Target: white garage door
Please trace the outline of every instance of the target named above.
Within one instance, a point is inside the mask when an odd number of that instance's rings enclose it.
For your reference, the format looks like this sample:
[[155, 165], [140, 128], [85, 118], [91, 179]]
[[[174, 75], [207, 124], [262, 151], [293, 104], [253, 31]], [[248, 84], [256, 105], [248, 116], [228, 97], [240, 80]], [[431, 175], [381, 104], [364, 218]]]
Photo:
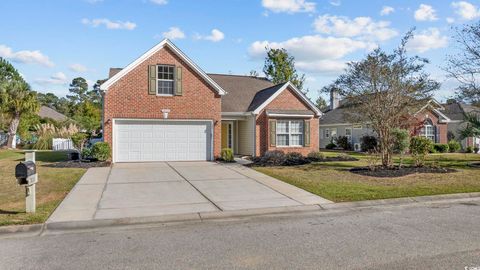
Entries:
[[186, 161], [209, 160], [211, 153], [211, 123], [200, 121], [154, 121], [120, 120], [116, 120], [114, 130], [114, 162], [137, 162], [160, 161]]

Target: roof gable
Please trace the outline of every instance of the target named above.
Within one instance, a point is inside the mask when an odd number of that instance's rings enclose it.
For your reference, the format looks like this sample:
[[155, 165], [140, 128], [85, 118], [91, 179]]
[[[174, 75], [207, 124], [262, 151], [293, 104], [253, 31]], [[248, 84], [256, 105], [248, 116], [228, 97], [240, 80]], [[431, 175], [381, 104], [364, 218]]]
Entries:
[[219, 95], [225, 95], [226, 91], [221, 87], [211, 78], [197, 65], [185, 54], [178, 48], [168, 39], [164, 39], [159, 43], [134, 61], [121, 70], [110, 78], [100, 86], [100, 89], [105, 91], [116, 82], [146, 60], [157, 52], [165, 47], [167, 47], [179, 57], [199, 75], [212, 87], [216, 90]]
[[256, 102], [260, 105], [255, 106], [255, 108], [250, 108], [254, 114], [258, 114], [270, 103], [284, 91], [289, 88], [292, 89], [295, 94], [313, 111], [314, 111], [316, 116], [321, 116], [322, 112], [306, 97], [304, 93], [303, 93], [290, 82], [286, 82], [286, 83], [274, 86], [268, 89], [262, 90], [266, 92], [263, 93], [259, 92], [260, 96], [259, 97], [259, 101]]

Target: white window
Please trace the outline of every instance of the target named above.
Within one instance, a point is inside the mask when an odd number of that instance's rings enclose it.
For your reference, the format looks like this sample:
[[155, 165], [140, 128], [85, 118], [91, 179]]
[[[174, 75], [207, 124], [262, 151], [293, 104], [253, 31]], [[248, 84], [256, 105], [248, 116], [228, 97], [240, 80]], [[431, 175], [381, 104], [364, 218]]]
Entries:
[[329, 138], [330, 136], [330, 129], [325, 129], [325, 138]]
[[303, 146], [303, 121], [293, 120], [278, 120], [276, 130], [277, 146]]
[[331, 136], [333, 137], [337, 137], [337, 128], [332, 128], [331, 131]]
[[431, 120], [427, 119], [424, 123], [424, 125], [420, 132], [420, 135], [425, 137], [435, 142], [435, 128], [432, 123]]
[[352, 129], [350, 128], [346, 128], [345, 131], [345, 135], [348, 139], [348, 141], [351, 141], [352, 135]]
[[160, 95], [173, 95], [174, 93], [174, 66], [166, 65], [158, 65], [157, 68], [157, 94]]

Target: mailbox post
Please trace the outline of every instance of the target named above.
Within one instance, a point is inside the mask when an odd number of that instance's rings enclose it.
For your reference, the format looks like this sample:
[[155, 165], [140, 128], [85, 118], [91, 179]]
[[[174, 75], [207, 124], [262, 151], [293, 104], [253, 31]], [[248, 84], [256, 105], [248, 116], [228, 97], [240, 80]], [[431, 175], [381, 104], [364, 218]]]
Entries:
[[36, 205], [36, 184], [38, 180], [38, 176], [36, 171], [35, 156], [35, 150], [29, 150], [25, 152], [25, 161], [18, 164], [15, 169], [15, 175], [17, 179], [17, 184], [25, 186], [26, 196], [26, 213], [35, 213]]

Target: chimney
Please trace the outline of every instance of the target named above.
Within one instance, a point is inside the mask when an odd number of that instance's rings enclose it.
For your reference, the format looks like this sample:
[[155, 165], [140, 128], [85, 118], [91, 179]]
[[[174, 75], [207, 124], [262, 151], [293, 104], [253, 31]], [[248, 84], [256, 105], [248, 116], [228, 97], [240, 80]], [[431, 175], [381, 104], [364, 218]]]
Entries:
[[330, 109], [333, 110], [339, 107], [340, 99], [338, 90], [334, 88], [333, 87], [330, 91]]

